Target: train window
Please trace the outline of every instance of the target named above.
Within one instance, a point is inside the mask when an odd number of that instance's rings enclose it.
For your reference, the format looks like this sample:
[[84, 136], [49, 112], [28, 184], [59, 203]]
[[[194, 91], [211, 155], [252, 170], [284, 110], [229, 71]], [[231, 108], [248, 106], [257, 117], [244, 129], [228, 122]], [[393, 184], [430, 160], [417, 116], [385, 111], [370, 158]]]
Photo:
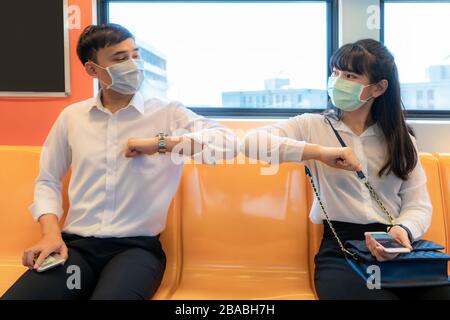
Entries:
[[269, 114], [281, 110], [294, 114], [307, 110], [323, 110], [327, 103], [326, 87], [329, 50], [328, 26], [329, 12], [329, 1], [258, 2], [254, 1], [200, 2], [106, 1], [107, 21], [122, 24], [135, 34], [147, 65], [146, 72], [155, 93], [181, 102], [203, 115], [225, 116]]
[[415, 1], [384, 1], [384, 42], [395, 56], [398, 67], [401, 82], [402, 98], [406, 108], [413, 113], [417, 111], [430, 114], [437, 113], [450, 113], [450, 42], [445, 38], [446, 31], [450, 29], [450, 2], [432, 1], [419, 3]]

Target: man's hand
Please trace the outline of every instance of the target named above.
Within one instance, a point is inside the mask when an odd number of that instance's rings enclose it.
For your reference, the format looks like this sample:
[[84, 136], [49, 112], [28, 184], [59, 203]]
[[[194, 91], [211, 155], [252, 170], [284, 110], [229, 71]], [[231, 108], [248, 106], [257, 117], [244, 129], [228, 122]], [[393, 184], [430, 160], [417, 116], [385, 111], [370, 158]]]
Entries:
[[140, 155], [143, 154], [151, 155], [158, 152], [158, 139], [159, 138], [155, 137], [153, 138], [145, 139], [133, 138], [129, 139], [127, 145], [125, 152], [125, 156], [128, 157], [135, 157]]
[[[61, 234], [55, 234], [49, 235], [44, 235], [41, 239], [36, 245], [25, 250], [22, 261], [23, 265], [31, 269], [38, 269], [42, 263], [51, 253], [55, 252], [60, 254], [64, 259], [68, 259], [68, 249], [61, 236]], [[37, 258], [35, 261], [35, 256]]]
[[42, 214], [38, 220], [41, 226], [42, 232], [42, 238], [36, 245], [25, 250], [23, 256], [22, 261], [23, 265], [31, 269], [38, 269], [47, 256], [54, 252], [59, 253], [64, 259], [68, 259], [68, 250], [62, 238], [57, 216], [54, 214]]
[[[365, 238], [366, 244], [368, 248], [374, 257], [380, 262], [391, 260], [397, 257], [399, 254], [386, 253], [382, 246], [374, 239], [367, 233]], [[405, 229], [400, 226], [393, 226], [388, 233], [397, 241], [402, 245], [412, 250], [413, 249], [410, 242], [408, 235]]]

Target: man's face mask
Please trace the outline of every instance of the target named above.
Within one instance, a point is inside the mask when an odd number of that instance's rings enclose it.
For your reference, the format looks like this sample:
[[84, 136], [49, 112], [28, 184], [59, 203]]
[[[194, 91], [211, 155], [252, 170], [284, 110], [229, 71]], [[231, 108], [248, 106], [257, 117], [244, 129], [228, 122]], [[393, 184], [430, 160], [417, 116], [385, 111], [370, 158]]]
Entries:
[[346, 80], [336, 77], [330, 76], [328, 82], [328, 94], [334, 106], [344, 111], [353, 111], [359, 108], [374, 97], [371, 97], [365, 100], [361, 100], [361, 95], [364, 88], [371, 86], [371, 84], [365, 86], [359, 83]]
[[144, 79], [144, 61], [140, 59], [129, 59], [123, 62], [117, 63], [105, 68], [98, 65], [94, 63], [98, 67], [107, 71], [110, 76], [112, 80], [112, 83], [107, 85], [106, 89], [111, 89], [118, 92], [122, 94], [132, 94], [136, 93], [139, 89]]

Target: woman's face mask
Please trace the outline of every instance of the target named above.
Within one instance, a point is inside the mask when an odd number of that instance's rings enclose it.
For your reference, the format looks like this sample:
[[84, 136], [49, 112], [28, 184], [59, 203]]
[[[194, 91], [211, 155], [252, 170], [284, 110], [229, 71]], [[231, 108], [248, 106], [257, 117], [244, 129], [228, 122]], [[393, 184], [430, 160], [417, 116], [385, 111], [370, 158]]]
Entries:
[[331, 76], [328, 80], [328, 94], [334, 106], [344, 111], [353, 111], [359, 108], [374, 97], [371, 97], [365, 100], [361, 100], [361, 95], [364, 88], [373, 85], [371, 84], [365, 86], [359, 83], [346, 80], [342, 79], [338, 77]]
[[107, 85], [106, 89], [111, 89], [118, 92], [122, 94], [132, 94], [136, 93], [139, 89], [144, 79], [144, 61], [140, 59], [129, 59], [123, 62], [117, 63], [105, 68], [95, 64], [98, 67], [106, 70], [112, 79], [112, 83]]

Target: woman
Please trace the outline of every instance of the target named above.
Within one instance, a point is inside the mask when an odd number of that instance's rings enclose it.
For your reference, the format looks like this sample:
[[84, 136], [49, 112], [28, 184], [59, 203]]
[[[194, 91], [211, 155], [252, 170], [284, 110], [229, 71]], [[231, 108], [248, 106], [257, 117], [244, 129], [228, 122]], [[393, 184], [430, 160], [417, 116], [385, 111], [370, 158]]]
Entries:
[[[387, 231], [391, 223], [388, 217], [371, 197], [368, 190], [355, 173], [361, 169], [369, 180], [383, 203], [394, 219], [394, 226], [389, 229], [389, 234], [406, 247], [411, 247], [411, 242], [422, 237], [430, 225], [432, 208], [426, 186], [426, 177], [419, 161], [414, 137], [410, 134], [404, 118], [397, 69], [393, 56], [379, 41], [367, 39], [340, 47], [331, 58], [332, 73], [328, 83], [328, 92], [332, 104], [324, 114], [303, 114], [279, 123], [249, 132], [245, 140], [245, 151], [248, 157], [260, 158], [252, 154], [253, 146], [268, 146], [268, 156], [281, 162], [302, 162], [310, 169], [320, 197], [341, 240], [365, 240], [372, 254], [380, 261], [392, 260], [396, 255], [386, 253], [374, 239], [363, 234], [370, 231]], [[357, 299], [450, 298], [450, 287], [443, 287], [403, 289], [368, 289], [365, 282], [350, 268], [329, 226], [325, 224], [321, 246], [315, 258], [315, 288], [320, 299]], [[316, 199], [311, 209], [310, 218], [315, 223], [322, 223], [325, 218]], [[331, 126], [335, 128], [347, 146], [342, 148]]]

